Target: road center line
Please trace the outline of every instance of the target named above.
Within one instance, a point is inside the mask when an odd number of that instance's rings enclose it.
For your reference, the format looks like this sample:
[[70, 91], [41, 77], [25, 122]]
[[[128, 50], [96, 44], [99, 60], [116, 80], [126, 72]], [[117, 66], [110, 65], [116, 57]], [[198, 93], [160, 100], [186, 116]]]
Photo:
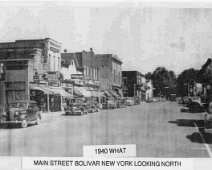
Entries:
[[212, 158], [212, 153], [210, 148], [208, 144], [206, 143], [204, 138], [201, 132], [200, 132], [198, 127], [196, 123], [194, 123], [196, 129], [199, 133], [204, 144], [204, 146], [205, 146], [210, 157]]

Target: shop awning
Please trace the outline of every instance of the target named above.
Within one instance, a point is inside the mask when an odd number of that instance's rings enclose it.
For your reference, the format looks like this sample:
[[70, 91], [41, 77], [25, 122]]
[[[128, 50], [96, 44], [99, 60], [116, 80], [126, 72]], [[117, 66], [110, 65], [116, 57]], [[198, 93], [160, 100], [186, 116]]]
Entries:
[[118, 92], [112, 91], [110, 92], [113, 97], [118, 98], [121, 96], [117, 93]]
[[87, 91], [84, 87], [80, 87], [74, 86], [73, 91], [74, 95], [86, 97], [91, 97], [92, 95], [90, 91]]
[[53, 87], [49, 88], [53, 91], [54, 91], [55, 94], [60, 94], [62, 97], [67, 98], [73, 98], [73, 96], [69, 93], [65, 91], [62, 87]]
[[66, 98], [73, 98], [73, 96], [69, 93], [65, 91], [62, 87], [44, 87], [34, 86], [30, 85], [30, 89], [32, 90], [36, 90], [41, 91], [45, 94], [58, 94]]
[[102, 92], [90, 91], [92, 96], [93, 97], [100, 97], [104, 96], [104, 93]]
[[49, 90], [47, 90], [41, 87], [35, 86], [30, 85], [30, 89], [33, 90], [41, 91], [45, 94], [51, 94], [53, 93]]
[[107, 97], [111, 97], [110, 93], [108, 91], [104, 91], [104, 93]]

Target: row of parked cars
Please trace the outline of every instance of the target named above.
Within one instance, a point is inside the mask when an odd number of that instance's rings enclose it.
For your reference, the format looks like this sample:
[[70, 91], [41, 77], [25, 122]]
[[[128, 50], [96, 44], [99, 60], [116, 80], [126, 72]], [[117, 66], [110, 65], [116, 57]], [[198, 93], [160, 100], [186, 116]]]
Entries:
[[[19, 125], [23, 128], [27, 127], [28, 125], [32, 123], [36, 124], [40, 124], [41, 120], [41, 109], [36, 105], [38, 104], [34, 101], [23, 100], [19, 101], [15, 101], [8, 104], [7, 108], [1, 107], [0, 108], [0, 125], [11, 124]], [[121, 99], [109, 98], [106, 101], [106, 102], [101, 105], [98, 103], [96, 98], [84, 98], [80, 97], [82, 98], [75, 98], [68, 100], [66, 105], [64, 109], [66, 115], [76, 115], [74, 114], [82, 115], [95, 112], [98, 112], [100, 108], [107, 109], [124, 108], [122, 107], [131, 106], [137, 104], [139, 104], [138, 100], [131, 98], [119, 98]]]
[[65, 106], [64, 110], [66, 115], [77, 115], [75, 114], [83, 115], [89, 113], [98, 112], [100, 108], [104, 109], [108, 109], [125, 108], [126, 106], [130, 106], [141, 103], [137, 100], [132, 98], [118, 98], [120, 99], [110, 97], [108, 98], [107, 98], [105, 102], [101, 104], [99, 104], [95, 98], [76, 98], [72, 99], [67, 102], [67, 106]]
[[181, 97], [178, 101], [178, 104], [182, 105], [184, 107], [180, 109], [182, 110], [180, 111], [195, 112], [193, 113], [200, 112], [206, 112], [204, 116], [204, 132], [207, 134], [212, 134], [212, 102], [208, 103], [204, 103], [202, 102], [200, 97], [196, 96], [192, 97], [193, 96], [187, 96], [182, 98]]

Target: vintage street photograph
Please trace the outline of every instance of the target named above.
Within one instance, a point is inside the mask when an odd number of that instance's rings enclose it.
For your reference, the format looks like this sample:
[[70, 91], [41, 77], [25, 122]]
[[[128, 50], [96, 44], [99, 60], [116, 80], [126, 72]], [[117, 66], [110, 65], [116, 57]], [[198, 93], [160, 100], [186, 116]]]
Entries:
[[0, 156], [61, 157], [83, 157], [83, 146], [106, 145], [136, 145], [136, 157], [173, 158], [212, 158], [212, 4], [198, 5], [172, 3], [168, 4], [148, 3], [136, 1], [98, 2], [57, 1], [21, 2], [0, 2]]

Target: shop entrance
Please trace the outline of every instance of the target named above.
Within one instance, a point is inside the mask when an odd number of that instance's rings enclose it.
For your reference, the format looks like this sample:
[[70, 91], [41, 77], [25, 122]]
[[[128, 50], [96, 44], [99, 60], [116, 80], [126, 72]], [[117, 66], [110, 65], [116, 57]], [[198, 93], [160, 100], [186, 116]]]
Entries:
[[61, 96], [59, 95], [53, 94], [55, 95], [49, 95], [49, 108], [51, 112], [61, 111]]

